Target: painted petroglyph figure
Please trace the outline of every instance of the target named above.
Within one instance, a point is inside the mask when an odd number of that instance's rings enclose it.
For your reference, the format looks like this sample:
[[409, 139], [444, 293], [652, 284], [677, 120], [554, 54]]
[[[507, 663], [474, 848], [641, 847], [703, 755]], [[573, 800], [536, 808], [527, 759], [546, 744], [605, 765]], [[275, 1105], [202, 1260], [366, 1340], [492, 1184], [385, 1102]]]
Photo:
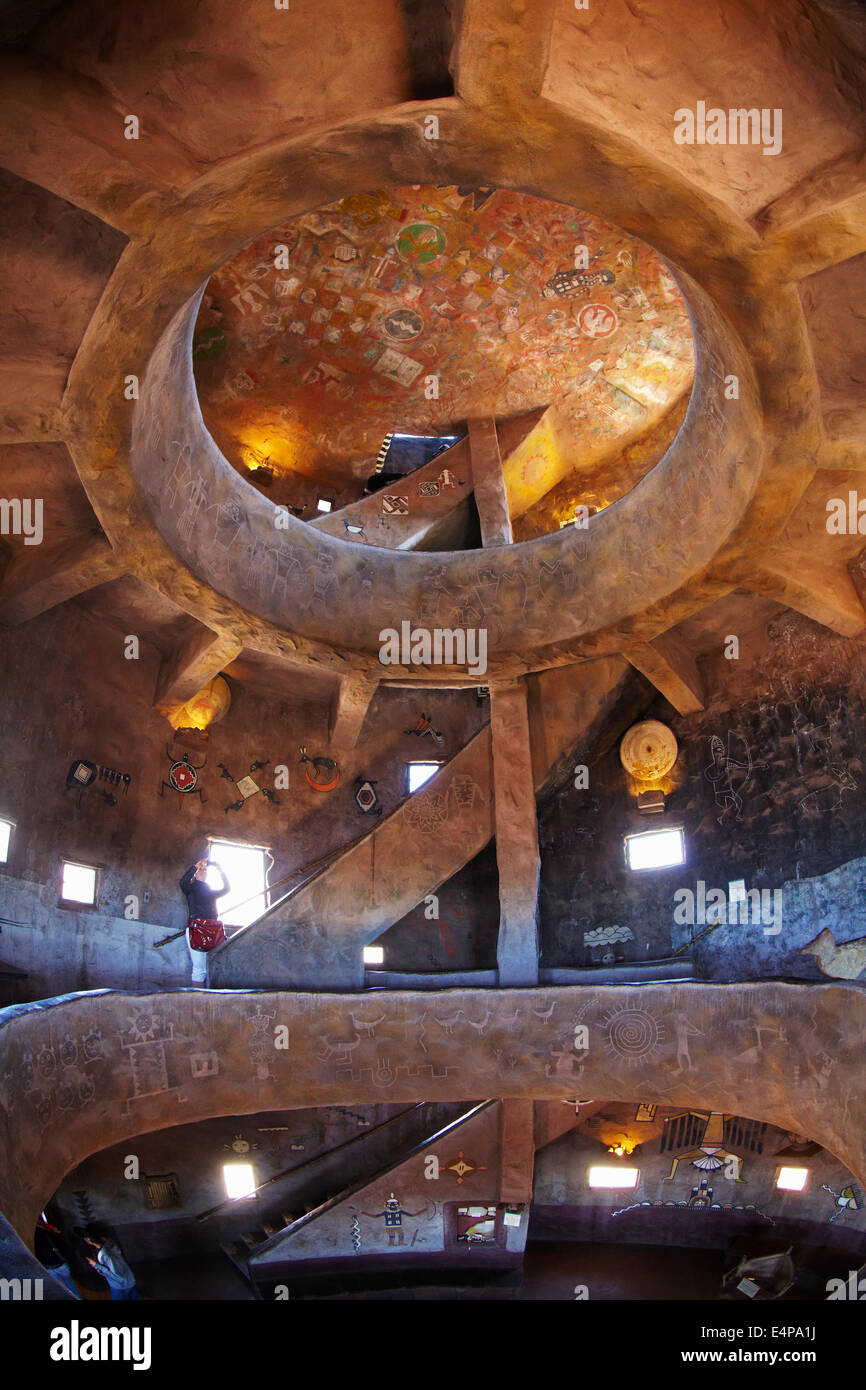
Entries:
[[[704, 770], [704, 776], [712, 785], [716, 806], [722, 810], [717, 819], [721, 825], [730, 811], [734, 812], [733, 819], [740, 820], [744, 803], [742, 794], [751, 782], [754, 770], [751, 753], [742, 735], [729, 731], [725, 743], [718, 735], [712, 735], [709, 740], [709, 749], [712, 761]], [[739, 742], [744, 757], [738, 758], [733, 756], [730, 749]]]

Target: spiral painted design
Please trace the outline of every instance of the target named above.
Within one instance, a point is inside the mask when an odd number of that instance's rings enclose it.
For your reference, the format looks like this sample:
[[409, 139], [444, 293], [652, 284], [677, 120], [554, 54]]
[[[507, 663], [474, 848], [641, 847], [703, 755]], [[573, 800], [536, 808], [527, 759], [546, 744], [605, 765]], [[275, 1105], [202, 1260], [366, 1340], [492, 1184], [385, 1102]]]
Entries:
[[621, 1011], [610, 1020], [608, 1035], [610, 1046], [623, 1058], [629, 1060], [644, 1056], [656, 1046], [660, 1037], [658, 1024], [650, 1014], [642, 1010], [635, 1009]]

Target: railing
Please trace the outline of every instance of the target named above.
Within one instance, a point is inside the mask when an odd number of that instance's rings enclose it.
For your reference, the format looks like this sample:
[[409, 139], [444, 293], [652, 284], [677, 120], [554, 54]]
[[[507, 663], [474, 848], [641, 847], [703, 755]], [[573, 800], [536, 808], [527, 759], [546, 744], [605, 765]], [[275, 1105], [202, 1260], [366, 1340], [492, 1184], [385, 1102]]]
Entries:
[[383, 1166], [372, 1174], [350, 1184], [261, 1243], [252, 1253], [256, 1256], [266, 1253], [284, 1239], [320, 1217], [349, 1198], [387, 1175], [416, 1155], [423, 1152], [446, 1135], [495, 1104], [495, 1100], [491, 1099], [475, 1104], [465, 1113], [412, 1146], [395, 1160]]
[[287, 1178], [295, 1175], [353, 1145], [366, 1140], [413, 1112], [423, 1109], [429, 1102], [417, 1102], [380, 1123], [367, 1129], [361, 1134], [354, 1135], [321, 1154], [319, 1154], [277, 1174], [268, 1179], [242, 1198], [230, 1198], [199, 1214], [195, 1219], [199, 1222], [204, 1222], [218, 1213], [256, 1196], [261, 1192]]

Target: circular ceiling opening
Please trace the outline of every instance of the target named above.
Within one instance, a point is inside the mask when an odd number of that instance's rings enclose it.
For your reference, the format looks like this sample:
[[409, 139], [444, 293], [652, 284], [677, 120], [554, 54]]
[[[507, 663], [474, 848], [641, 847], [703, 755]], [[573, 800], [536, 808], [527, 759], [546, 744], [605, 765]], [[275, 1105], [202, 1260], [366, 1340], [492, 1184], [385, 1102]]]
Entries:
[[[587, 213], [510, 189], [413, 186], [371, 191], [291, 219], [254, 241], [210, 278], [192, 342], [196, 383], [205, 423], [225, 456], [242, 476], [300, 517], [338, 533], [338, 514], [364, 497], [377, 465], [395, 476], [413, 471], [467, 429], [468, 419], [495, 419], [515, 541], [557, 530], [574, 518], [576, 506], [600, 511], [627, 493], [661, 459], [683, 420], [695, 371], [691, 326], [684, 300], [666, 264], [643, 242]], [[457, 527], [446, 549], [472, 545], [471, 534]], [[374, 544], [389, 546], [387, 534], [376, 534]]]

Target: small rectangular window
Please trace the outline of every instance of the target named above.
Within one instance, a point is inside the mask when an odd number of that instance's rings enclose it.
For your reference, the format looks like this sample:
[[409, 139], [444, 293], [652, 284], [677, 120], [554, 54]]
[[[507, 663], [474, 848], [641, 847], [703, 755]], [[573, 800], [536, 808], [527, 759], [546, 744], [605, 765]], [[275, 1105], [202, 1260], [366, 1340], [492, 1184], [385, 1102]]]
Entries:
[[[210, 843], [209, 858], [218, 869], [222, 870], [230, 889], [218, 899], [217, 907], [221, 920], [232, 926], [246, 926], [263, 913], [268, 904], [267, 883], [270, 855], [266, 848], [211, 838]], [[208, 885], [217, 890], [222, 886], [221, 877], [210, 868], [208, 872]]]
[[253, 1166], [249, 1164], [239, 1163], [225, 1163], [223, 1167], [224, 1180], [227, 1197], [232, 1200], [240, 1200], [254, 1197], [256, 1184]]
[[637, 1168], [608, 1165], [593, 1165], [589, 1171], [588, 1183], [591, 1188], [598, 1188], [615, 1190], [620, 1189], [633, 1189], [637, 1187], [639, 1179], [639, 1172]]
[[15, 823], [4, 819], [0, 819], [0, 864], [4, 864], [8, 862], [12, 834]]
[[779, 1170], [776, 1181], [777, 1189], [784, 1191], [803, 1191], [807, 1182], [809, 1170], [805, 1168], [797, 1167], [782, 1166]]
[[384, 962], [384, 948], [381, 946], [364, 946], [362, 954], [364, 965], [382, 965]]
[[683, 830], [679, 828], [637, 833], [625, 837], [626, 856], [629, 869], [634, 871], [655, 869], [676, 866], [685, 862], [685, 850]]
[[63, 860], [61, 896], [62, 902], [91, 906], [96, 905], [97, 879], [98, 870], [94, 867], [72, 861]]
[[407, 787], [410, 794], [422, 786], [434, 776], [442, 765], [440, 762], [426, 761], [412, 761], [407, 766]]

